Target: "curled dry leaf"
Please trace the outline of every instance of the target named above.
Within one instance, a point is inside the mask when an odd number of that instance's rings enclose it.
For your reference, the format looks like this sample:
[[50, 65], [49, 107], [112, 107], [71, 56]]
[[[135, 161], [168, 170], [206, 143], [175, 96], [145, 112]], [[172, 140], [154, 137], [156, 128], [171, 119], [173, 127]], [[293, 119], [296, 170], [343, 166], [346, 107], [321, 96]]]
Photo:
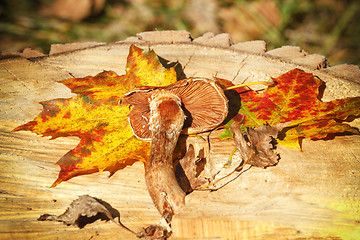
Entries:
[[[100, 199], [92, 197], [88, 195], [84, 195], [75, 200], [74, 200], [63, 214], [56, 216], [57, 215], [44, 214], [39, 217], [37, 221], [55, 221], [62, 222], [67, 225], [72, 225], [77, 226], [81, 228], [87, 224], [95, 221], [99, 219], [106, 220], [110, 220], [134, 234], [137, 234], [125, 226], [120, 222], [120, 214], [116, 209], [112, 208], [110, 204]], [[115, 221], [114, 218], [119, 218], [118, 222]]]
[[207, 159], [202, 154], [203, 150], [197, 155], [195, 154], [194, 145], [190, 144], [185, 155], [179, 162], [177, 166], [177, 176], [181, 186], [187, 193], [202, 186], [209, 183], [210, 179], [202, 176], [200, 174], [203, 170], [206, 164]]
[[278, 156], [276, 152], [275, 152], [271, 143], [273, 139], [277, 137], [278, 133], [289, 123], [281, 123], [273, 126], [265, 125], [260, 126], [255, 128], [247, 128], [246, 133], [247, 140], [243, 135], [238, 123], [234, 122], [229, 129], [233, 133], [234, 141], [243, 161], [251, 165], [258, 167], [263, 167], [263, 168], [277, 164], [278, 160]]

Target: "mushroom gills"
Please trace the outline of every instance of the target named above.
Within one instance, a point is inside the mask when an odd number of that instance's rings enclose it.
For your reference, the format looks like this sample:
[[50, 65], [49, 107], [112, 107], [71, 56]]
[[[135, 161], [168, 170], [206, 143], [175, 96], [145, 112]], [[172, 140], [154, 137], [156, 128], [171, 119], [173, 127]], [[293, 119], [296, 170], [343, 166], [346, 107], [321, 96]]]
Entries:
[[135, 136], [142, 140], [149, 141], [151, 140], [151, 132], [149, 124], [150, 114], [149, 100], [153, 99], [153, 94], [160, 91], [172, 93], [180, 98], [181, 102], [181, 106], [186, 116], [186, 120], [182, 130], [182, 134], [189, 135], [211, 130], [220, 125], [225, 119], [228, 113], [228, 100], [220, 86], [216, 84], [215, 80], [200, 78], [189, 78], [177, 82], [168, 86], [162, 87], [158, 87], [146, 86], [138, 87], [125, 94], [121, 101], [121, 104], [128, 104], [134, 106], [128, 116], [131, 127]]

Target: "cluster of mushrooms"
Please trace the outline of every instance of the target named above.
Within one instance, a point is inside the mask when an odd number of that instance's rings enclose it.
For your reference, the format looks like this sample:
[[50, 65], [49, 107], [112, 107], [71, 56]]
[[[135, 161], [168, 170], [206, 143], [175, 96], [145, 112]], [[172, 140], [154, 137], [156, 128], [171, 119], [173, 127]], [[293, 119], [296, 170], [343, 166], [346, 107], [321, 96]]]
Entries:
[[211, 130], [217, 127], [224, 121], [228, 114], [228, 101], [222, 89], [214, 80], [201, 78], [189, 78], [164, 87], [141, 86], [127, 93], [121, 100], [121, 104], [125, 104], [132, 105], [132, 109], [128, 116], [134, 135], [140, 139], [147, 141], [151, 141], [150, 155], [145, 165], [145, 174], [146, 184], [150, 195], [156, 207], [167, 223], [170, 223], [174, 214], [177, 214], [185, 203], [185, 192], [180, 186], [175, 175], [175, 167], [173, 163], [173, 154], [180, 134], [194, 134]]

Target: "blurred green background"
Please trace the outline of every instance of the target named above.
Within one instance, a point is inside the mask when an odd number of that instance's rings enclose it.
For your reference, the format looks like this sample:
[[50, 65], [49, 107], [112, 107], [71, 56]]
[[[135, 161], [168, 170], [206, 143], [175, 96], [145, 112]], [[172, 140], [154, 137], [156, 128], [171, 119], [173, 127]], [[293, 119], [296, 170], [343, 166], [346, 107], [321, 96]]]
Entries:
[[269, 50], [284, 45], [294, 45], [299, 46], [307, 52], [321, 54], [326, 56], [331, 65], [342, 63], [360, 64], [360, 4], [358, 0], [339, 1], [335, 0], [259, 0], [248, 1], [244, 0], [139, 0], [2, 0], [0, 4], [0, 42], [0, 50], [9, 52], [20, 51], [28, 47], [48, 53], [51, 44], [88, 41], [111, 42], [122, 40], [139, 32], [155, 30], [188, 30], [194, 39], [209, 31], [216, 33], [229, 33], [235, 43], [253, 40], [265, 40]]

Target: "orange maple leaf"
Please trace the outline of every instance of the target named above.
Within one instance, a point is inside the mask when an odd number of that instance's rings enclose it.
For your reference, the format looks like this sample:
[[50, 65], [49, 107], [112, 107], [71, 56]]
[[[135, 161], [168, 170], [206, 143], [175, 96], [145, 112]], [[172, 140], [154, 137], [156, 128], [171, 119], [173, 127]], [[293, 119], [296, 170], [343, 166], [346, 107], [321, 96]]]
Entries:
[[53, 183], [52, 187], [75, 176], [105, 171], [110, 171], [110, 176], [120, 169], [139, 161], [145, 162], [149, 152], [149, 143], [140, 140], [134, 136], [128, 121], [127, 116], [131, 109], [127, 106], [119, 105], [120, 98], [127, 92], [135, 87], [144, 85], [163, 86], [176, 82], [177, 78], [174, 67], [168, 68], [163, 67], [154, 51], [145, 51], [131, 44], [126, 67], [126, 74], [120, 76], [111, 71], [105, 71], [96, 75], [82, 78], [72, 78], [60, 81], [78, 95], [67, 99], [57, 99], [41, 102], [43, 110], [35, 119], [14, 129], [15, 131], [28, 130], [43, 136], [51, 136], [53, 140], [58, 137], [75, 136], [80, 137], [80, 143], [73, 149], [64, 155], [57, 163], [61, 169], [57, 180]]

